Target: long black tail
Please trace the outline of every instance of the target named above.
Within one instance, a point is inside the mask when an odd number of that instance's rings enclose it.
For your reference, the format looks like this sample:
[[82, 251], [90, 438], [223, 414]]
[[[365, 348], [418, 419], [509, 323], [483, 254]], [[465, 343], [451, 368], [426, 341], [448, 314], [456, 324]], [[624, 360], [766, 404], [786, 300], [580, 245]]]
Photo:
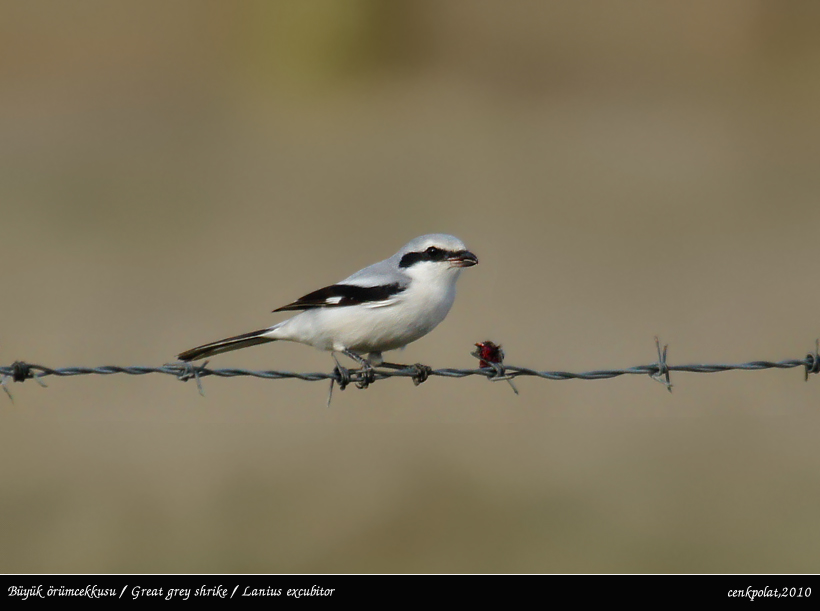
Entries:
[[267, 337], [262, 336], [271, 330], [267, 328], [243, 334], [207, 344], [188, 350], [179, 354], [178, 358], [183, 361], [192, 361], [239, 349], [264, 343], [272, 342], [277, 340]]

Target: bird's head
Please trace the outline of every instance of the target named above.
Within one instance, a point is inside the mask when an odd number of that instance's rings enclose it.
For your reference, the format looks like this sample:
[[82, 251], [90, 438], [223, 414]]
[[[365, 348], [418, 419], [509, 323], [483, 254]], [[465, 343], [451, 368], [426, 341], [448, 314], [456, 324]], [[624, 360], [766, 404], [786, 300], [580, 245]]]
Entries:
[[461, 240], [453, 236], [445, 234], [429, 234], [417, 238], [408, 243], [395, 255], [399, 261], [399, 268], [408, 275], [429, 278], [446, 277], [450, 276], [455, 277], [459, 275], [462, 268], [478, 265], [478, 259], [475, 254], [469, 251]]

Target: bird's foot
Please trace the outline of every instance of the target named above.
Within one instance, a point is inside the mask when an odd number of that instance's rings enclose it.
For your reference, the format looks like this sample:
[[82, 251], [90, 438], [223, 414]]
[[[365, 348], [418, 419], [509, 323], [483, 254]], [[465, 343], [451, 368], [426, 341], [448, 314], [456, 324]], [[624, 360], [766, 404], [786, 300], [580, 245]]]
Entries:
[[375, 372], [373, 367], [368, 360], [349, 350], [344, 350], [342, 353], [358, 363], [361, 367], [357, 372], [355, 383], [358, 389], [366, 389], [371, 383], [375, 382]]

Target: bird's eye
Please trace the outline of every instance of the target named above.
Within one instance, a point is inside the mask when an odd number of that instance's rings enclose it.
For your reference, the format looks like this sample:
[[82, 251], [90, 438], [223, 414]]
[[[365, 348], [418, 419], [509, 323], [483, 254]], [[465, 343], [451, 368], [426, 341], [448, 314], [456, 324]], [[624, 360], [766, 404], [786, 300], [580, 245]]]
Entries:
[[431, 246], [426, 249], [426, 253], [431, 256], [434, 257], [438, 255], [441, 251], [437, 247], [433, 246]]

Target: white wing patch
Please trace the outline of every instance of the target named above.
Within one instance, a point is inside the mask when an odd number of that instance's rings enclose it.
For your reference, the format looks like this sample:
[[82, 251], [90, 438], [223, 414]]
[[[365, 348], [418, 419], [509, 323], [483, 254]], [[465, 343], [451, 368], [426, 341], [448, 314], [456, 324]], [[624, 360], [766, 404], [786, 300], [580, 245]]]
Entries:
[[389, 306], [398, 303], [399, 299], [386, 299], [388, 300], [369, 302], [361, 305], [364, 307], [369, 308], [379, 308]]

